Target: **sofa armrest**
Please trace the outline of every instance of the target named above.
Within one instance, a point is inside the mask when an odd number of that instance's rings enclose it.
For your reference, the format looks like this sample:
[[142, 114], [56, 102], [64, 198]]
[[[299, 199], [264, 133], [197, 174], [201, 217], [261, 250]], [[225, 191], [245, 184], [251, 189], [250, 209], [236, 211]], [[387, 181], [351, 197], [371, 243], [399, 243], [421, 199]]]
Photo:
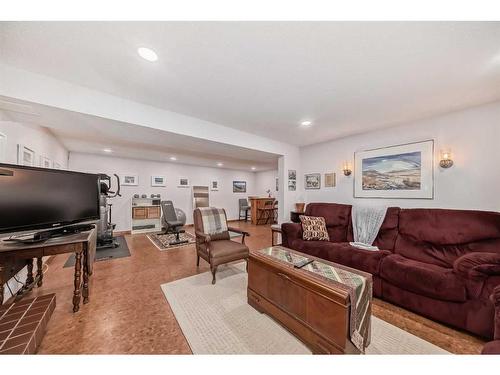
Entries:
[[491, 293], [490, 299], [494, 305], [495, 310], [494, 321], [494, 339], [496, 340], [500, 340], [500, 285], [497, 285], [494, 289], [492, 295]]
[[282, 234], [282, 242], [283, 246], [288, 247], [290, 247], [291, 242], [296, 239], [302, 239], [302, 225], [299, 223], [283, 223], [281, 227], [282, 231], [281, 236]]
[[455, 273], [467, 279], [480, 280], [487, 278], [489, 276], [500, 275], [500, 254], [481, 252], [471, 252], [455, 260], [453, 266]]

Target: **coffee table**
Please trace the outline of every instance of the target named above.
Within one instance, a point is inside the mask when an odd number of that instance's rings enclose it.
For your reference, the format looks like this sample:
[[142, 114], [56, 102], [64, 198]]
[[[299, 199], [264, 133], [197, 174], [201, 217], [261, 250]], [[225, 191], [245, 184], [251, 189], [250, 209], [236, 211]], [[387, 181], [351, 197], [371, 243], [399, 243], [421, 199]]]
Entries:
[[[364, 352], [364, 348], [369, 345], [370, 336], [372, 289], [372, 278], [370, 274], [330, 262], [280, 246], [274, 246], [250, 253], [248, 268], [248, 286], [247, 293], [248, 303], [257, 310], [270, 316], [303, 342], [314, 354], [358, 354]], [[300, 269], [294, 267], [294, 264], [306, 258], [314, 261]]]

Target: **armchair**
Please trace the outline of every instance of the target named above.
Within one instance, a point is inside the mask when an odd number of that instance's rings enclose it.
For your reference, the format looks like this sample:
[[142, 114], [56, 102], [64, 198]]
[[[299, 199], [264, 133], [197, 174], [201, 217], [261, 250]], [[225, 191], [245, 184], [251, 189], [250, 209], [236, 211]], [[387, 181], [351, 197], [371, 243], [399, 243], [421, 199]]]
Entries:
[[[193, 213], [194, 224], [196, 240], [197, 260], [197, 266], [199, 266], [200, 257], [209, 263], [213, 278], [211, 284], [216, 284], [216, 272], [219, 265], [228, 263], [239, 260], [244, 260], [248, 263], [249, 249], [245, 244], [245, 238], [249, 233], [233, 227], [228, 227], [226, 214], [224, 209], [210, 208], [196, 208]], [[235, 232], [242, 234], [241, 244], [230, 239], [229, 230]]]

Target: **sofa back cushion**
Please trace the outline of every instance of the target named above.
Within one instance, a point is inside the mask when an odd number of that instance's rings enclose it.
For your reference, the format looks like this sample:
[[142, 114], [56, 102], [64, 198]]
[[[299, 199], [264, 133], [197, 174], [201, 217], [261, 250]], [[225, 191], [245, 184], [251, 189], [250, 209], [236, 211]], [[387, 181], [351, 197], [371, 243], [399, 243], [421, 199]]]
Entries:
[[453, 267], [453, 262], [462, 255], [472, 252], [491, 252], [500, 253], [500, 213], [495, 212], [464, 210], [438, 209], [401, 209], [399, 217], [399, 233], [396, 241], [395, 252], [408, 258], [449, 268]]
[[[399, 213], [401, 209], [398, 207], [388, 207], [385, 218], [379, 230], [379, 232], [372, 246], [376, 246], [382, 250], [388, 250], [392, 252], [394, 251], [395, 244], [398, 233], [399, 219]], [[352, 222], [350, 219], [348, 229], [348, 241], [350, 242], [354, 241]]]
[[351, 205], [347, 205], [332, 203], [310, 203], [306, 206], [305, 215], [308, 216], [324, 217], [325, 219], [326, 226], [330, 240], [330, 242], [347, 242], [347, 237], [348, 227], [351, 220]]

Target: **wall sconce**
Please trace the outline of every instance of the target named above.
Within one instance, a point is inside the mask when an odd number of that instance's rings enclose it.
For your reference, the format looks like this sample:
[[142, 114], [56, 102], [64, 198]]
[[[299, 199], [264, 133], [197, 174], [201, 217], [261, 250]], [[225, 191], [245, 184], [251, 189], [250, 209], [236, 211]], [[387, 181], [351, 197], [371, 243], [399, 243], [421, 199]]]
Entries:
[[349, 166], [349, 164], [346, 160], [343, 164], [343, 165], [342, 169], [345, 176], [347, 176], [351, 175], [352, 171]]
[[451, 153], [450, 150], [441, 150], [440, 155], [440, 161], [439, 163], [440, 167], [445, 168], [450, 168], [452, 165], [453, 167], [453, 161], [451, 157]]

